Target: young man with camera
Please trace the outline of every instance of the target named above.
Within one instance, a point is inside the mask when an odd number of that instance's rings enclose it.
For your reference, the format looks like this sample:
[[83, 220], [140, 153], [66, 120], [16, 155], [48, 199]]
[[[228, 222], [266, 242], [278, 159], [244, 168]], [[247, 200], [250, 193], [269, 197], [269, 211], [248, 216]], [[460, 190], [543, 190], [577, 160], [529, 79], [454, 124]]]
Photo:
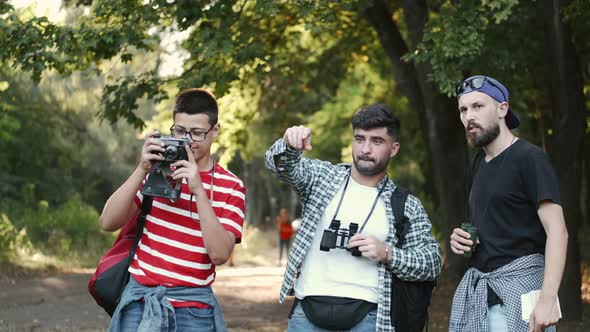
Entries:
[[147, 191], [152, 196], [145, 186], [155, 174], [164, 173], [167, 181], [180, 183], [179, 199], [171, 199], [161, 193], [153, 193], [153, 200], [135, 256], [129, 268], [131, 278], [111, 321], [108, 331], [136, 331], [140, 329], [163, 331], [171, 330], [186, 331], [225, 331], [222, 315], [210, 287], [215, 278], [215, 266], [225, 263], [231, 255], [235, 244], [241, 241], [245, 204], [245, 188], [241, 180], [215, 162], [211, 155], [211, 143], [220, 133], [217, 103], [213, 95], [203, 89], [187, 89], [176, 97], [173, 113], [174, 123], [171, 129], [171, 137], [160, 137], [158, 131], [147, 134], [142, 150], [140, 163], [128, 180], [108, 199], [100, 218], [100, 224], [103, 230], [110, 231], [118, 230], [128, 222], [134, 222], [133, 217], [141, 207]]
[[[555, 331], [555, 325], [560, 318], [557, 295], [565, 263], [568, 237], [560, 201], [558, 181], [547, 155], [538, 147], [514, 135], [511, 130], [519, 126], [520, 121], [510, 107], [508, 90], [498, 81], [490, 77], [478, 75], [465, 79], [457, 88], [459, 114], [469, 143], [479, 149], [469, 172], [470, 191], [468, 201], [471, 221], [460, 228], [455, 228], [450, 238], [451, 249], [456, 254], [470, 256], [468, 269], [455, 293], [450, 320], [450, 331]], [[526, 313], [526, 295], [539, 293], [537, 303], [530, 306], [532, 312]]]
[[273, 144], [266, 153], [266, 166], [278, 177], [292, 186], [301, 198], [303, 207], [301, 224], [290, 253], [280, 295], [280, 303], [289, 295], [295, 295], [296, 300], [289, 319], [288, 331], [314, 331], [337, 330], [364, 331], [393, 331], [390, 315], [392, 271], [400, 278], [408, 280], [434, 280], [440, 271], [441, 258], [439, 245], [431, 234], [431, 224], [419, 200], [411, 194], [405, 206], [405, 215], [409, 218], [410, 228], [402, 248], [396, 248], [395, 222], [390, 198], [396, 186], [386, 173], [388, 162], [399, 150], [399, 122], [382, 103], [361, 108], [352, 118], [353, 135], [352, 146], [353, 163], [335, 165], [325, 161], [308, 159], [301, 156], [304, 150], [311, 150], [311, 130], [303, 126], [288, 127], [283, 137]]

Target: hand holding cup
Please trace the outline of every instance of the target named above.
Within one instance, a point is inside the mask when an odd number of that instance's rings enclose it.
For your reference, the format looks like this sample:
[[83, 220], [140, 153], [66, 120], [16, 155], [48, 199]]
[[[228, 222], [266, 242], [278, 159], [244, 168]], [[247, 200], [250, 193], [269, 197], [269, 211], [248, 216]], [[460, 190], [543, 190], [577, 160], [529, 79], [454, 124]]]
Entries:
[[451, 237], [451, 250], [456, 254], [462, 255], [465, 257], [470, 258], [477, 247], [478, 239], [478, 231], [477, 227], [470, 223], [462, 223], [460, 228], [455, 228]]

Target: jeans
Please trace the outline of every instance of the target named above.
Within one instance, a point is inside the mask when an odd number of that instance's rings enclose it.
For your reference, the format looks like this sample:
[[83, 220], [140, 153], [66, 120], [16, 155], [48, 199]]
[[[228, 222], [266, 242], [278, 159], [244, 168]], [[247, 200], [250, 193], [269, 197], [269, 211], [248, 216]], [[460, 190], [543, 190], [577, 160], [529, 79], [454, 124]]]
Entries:
[[502, 304], [496, 304], [488, 308], [488, 315], [490, 330], [492, 332], [508, 332], [507, 323], [507, 319], [505, 306]]
[[[175, 323], [171, 318], [168, 323], [170, 327], [176, 324], [176, 331], [214, 331], [213, 308], [202, 309], [193, 307], [184, 307], [182, 308], [174, 308], [176, 320]], [[137, 331], [144, 312], [144, 303], [140, 301], [135, 301], [126, 306], [122, 311], [121, 326], [121, 332], [133, 332]]]
[[[301, 307], [300, 303], [298, 303], [291, 316], [288, 323], [288, 332], [320, 332], [331, 331], [329, 330], [323, 329], [316, 326], [308, 320], [303, 311]], [[372, 332], [376, 330], [377, 309], [371, 311], [358, 323], [349, 330], [345, 331], [356, 332]]]
[[[189, 322], [189, 328], [194, 327], [194, 314], [207, 314], [209, 313], [195, 312], [193, 308], [188, 309], [189, 319], [185, 319], [177, 321], [175, 318], [177, 311], [167, 299], [167, 297], [173, 298], [178, 300], [203, 303], [208, 305], [212, 308], [211, 313], [216, 332], [220, 332], [227, 331], [220, 308], [217, 302], [210, 286], [202, 287], [172, 287], [168, 288], [164, 286], [151, 287], [140, 285], [132, 276], [111, 319], [108, 329], [109, 332], [120, 332], [122, 328], [123, 315], [127, 306], [144, 299], [144, 302], [140, 304], [143, 309], [138, 310], [132, 317], [140, 317], [140, 321], [139, 328], [133, 332], [158, 331], [178, 331], [177, 324], [184, 324], [185, 320]], [[181, 315], [188, 313], [180, 309], [178, 311], [183, 311]]]
[[290, 239], [285, 240], [279, 239], [279, 263], [282, 259], [283, 250], [285, 251], [285, 255], [287, 256], [290, 248]]

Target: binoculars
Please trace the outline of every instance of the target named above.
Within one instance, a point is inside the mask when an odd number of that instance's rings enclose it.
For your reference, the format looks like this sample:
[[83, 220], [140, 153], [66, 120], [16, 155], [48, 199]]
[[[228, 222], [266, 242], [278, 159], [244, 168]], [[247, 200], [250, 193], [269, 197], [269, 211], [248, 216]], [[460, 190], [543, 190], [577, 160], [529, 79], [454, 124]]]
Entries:
[[324, 251], [328, 251], [335, 248], [344, 249], [351, 252], [352, 256], [361, 256], [361, 253], [358, 247], [348, 248], [348, 243], [349, 239], [357, 233], [358, 229], [358, 223], [350, 223], [349, 229], [344, 228], [340, 228], [341, 221], [333, 219], [328, 229], [324, 229], [320, 245], [320, 250]]

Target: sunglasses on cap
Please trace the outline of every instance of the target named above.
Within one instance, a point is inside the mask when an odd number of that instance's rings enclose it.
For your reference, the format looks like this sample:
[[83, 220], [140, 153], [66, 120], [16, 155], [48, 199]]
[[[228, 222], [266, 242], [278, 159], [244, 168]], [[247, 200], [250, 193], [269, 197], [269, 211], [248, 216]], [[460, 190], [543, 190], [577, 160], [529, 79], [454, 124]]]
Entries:
[[466, 80], [465, 80], [459, 84], [456, 90], [458, 96], [459, 95], [477, 90], [483, 87], [484, 82], [486, 82], [498, 89], [502, 95], [502, 96], [506, 102], [508, 100], [505, 95], [502, 89], [496, 84], [491, 80], [490, 80], [485, 76], [475, 76], [471, 78]]

